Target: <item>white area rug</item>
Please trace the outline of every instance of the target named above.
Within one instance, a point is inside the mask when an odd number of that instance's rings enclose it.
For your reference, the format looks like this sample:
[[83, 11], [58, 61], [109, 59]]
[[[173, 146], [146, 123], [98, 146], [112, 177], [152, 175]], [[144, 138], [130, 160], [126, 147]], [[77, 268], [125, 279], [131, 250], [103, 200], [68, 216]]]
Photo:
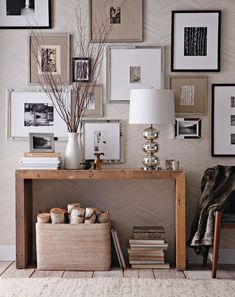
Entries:
[[86, 279], [65, 279], [45, 278], [41, 279], [0, 279], [0, 296], [3, 297], [45, 297], [75, 297], [79, 296], [84, 297], [117, 297], [121, 296], [130, 297], [153, 297], [151, 296], [183, 297], [187, 296], [194, 297], [210, 297], [214, 296], [227, 297], [235, 296], [235, 281], [231, 280], [163, 280], [141, 279], [120, 279], [108, 278]]

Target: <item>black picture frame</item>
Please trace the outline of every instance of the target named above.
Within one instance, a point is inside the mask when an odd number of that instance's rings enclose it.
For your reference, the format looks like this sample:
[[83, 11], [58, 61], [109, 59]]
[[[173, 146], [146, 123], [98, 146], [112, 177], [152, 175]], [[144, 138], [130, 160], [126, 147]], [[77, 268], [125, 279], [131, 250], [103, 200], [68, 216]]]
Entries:
[[235, 84], [230, 84], [212, 84], [212, 105], [211, 128], [211, 157], [235, 157]]
[[[29, 0], [29, 6], [25, 7], [25, 1], [19, 0], [0, 0], [0, 29], [48, 29], [52, 28], [51, 13], [52, 0]], [[25, 8], [29, 11], [24, 11]], [[37, 8], [40, 7], [40, 9]]]
[[201, 137], [201, 118], [176, 118], [175, 121], [175, 138], [182, 139], [200, 139]]
[[[221, 10], [176, 10], [172, 11], [171, 20], [171, 72], [220, 72], [220, 43], [221, 21]], [[195, 42], [190, 42], [190, 40], [195, 41], [195, 38], [198, 38], [199, 42], [195, 44]], [[177, 31], [175, 27], [183, 29]], [[212, 50], [208, 51], [209, 46]]]
[[[78, 57], [74, 57], [73, 59], [72, 57], [72, 81], [75, 82], [88, 82], [90, 81], [91, 63], [91, 59], [89, 58]], [[80, 69], [80, 70], [78, 69], [79, 67]]]

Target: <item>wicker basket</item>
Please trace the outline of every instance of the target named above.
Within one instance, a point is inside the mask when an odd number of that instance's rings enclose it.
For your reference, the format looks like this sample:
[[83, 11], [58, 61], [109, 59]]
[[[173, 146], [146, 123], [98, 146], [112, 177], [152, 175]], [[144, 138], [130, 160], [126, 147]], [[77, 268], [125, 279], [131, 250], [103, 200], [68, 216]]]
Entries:
[[111, 250], [110, 227], [110, 223], [96, 224], [83, 224], [79, 225], [65, 224], [40, 224], [36, 223], [36, 240], [37, 262], [37, 268], [44, 270], [109, 270], [111, 263]]

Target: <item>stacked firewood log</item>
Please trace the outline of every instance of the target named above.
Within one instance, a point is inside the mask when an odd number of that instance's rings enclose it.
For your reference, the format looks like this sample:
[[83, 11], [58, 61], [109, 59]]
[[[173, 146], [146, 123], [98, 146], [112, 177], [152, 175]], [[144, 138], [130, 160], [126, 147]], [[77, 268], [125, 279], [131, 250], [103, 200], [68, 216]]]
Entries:
[[79, 203], [69, 203], [67, 206], [67, 210], [62, 208], [52, 208], [49, 213], [39, 213], [37, 216], [37, 222], [40, 223], [44, 223], [61, 224], [65, 223], [76, 224], [83, 224], [106, 223], [110, 221], [110, 218], [108, 212], [104, 212], [100, 210], [97, 208], [87, 207], [85, 208], [81, 207]]

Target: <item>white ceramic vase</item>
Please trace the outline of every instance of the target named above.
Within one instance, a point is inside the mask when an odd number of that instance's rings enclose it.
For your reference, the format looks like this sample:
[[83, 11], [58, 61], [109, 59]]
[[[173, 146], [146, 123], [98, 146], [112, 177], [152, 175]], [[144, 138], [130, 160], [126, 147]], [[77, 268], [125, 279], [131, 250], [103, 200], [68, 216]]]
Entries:
[[81, 161], [82, 161], [82, 150], [81, 135], [78, 133], [73, 132], [69, 132], [68, 135], [68, 140], [65, 152], [64, 161], [64, 168], [67, 169], [79, 169]]

